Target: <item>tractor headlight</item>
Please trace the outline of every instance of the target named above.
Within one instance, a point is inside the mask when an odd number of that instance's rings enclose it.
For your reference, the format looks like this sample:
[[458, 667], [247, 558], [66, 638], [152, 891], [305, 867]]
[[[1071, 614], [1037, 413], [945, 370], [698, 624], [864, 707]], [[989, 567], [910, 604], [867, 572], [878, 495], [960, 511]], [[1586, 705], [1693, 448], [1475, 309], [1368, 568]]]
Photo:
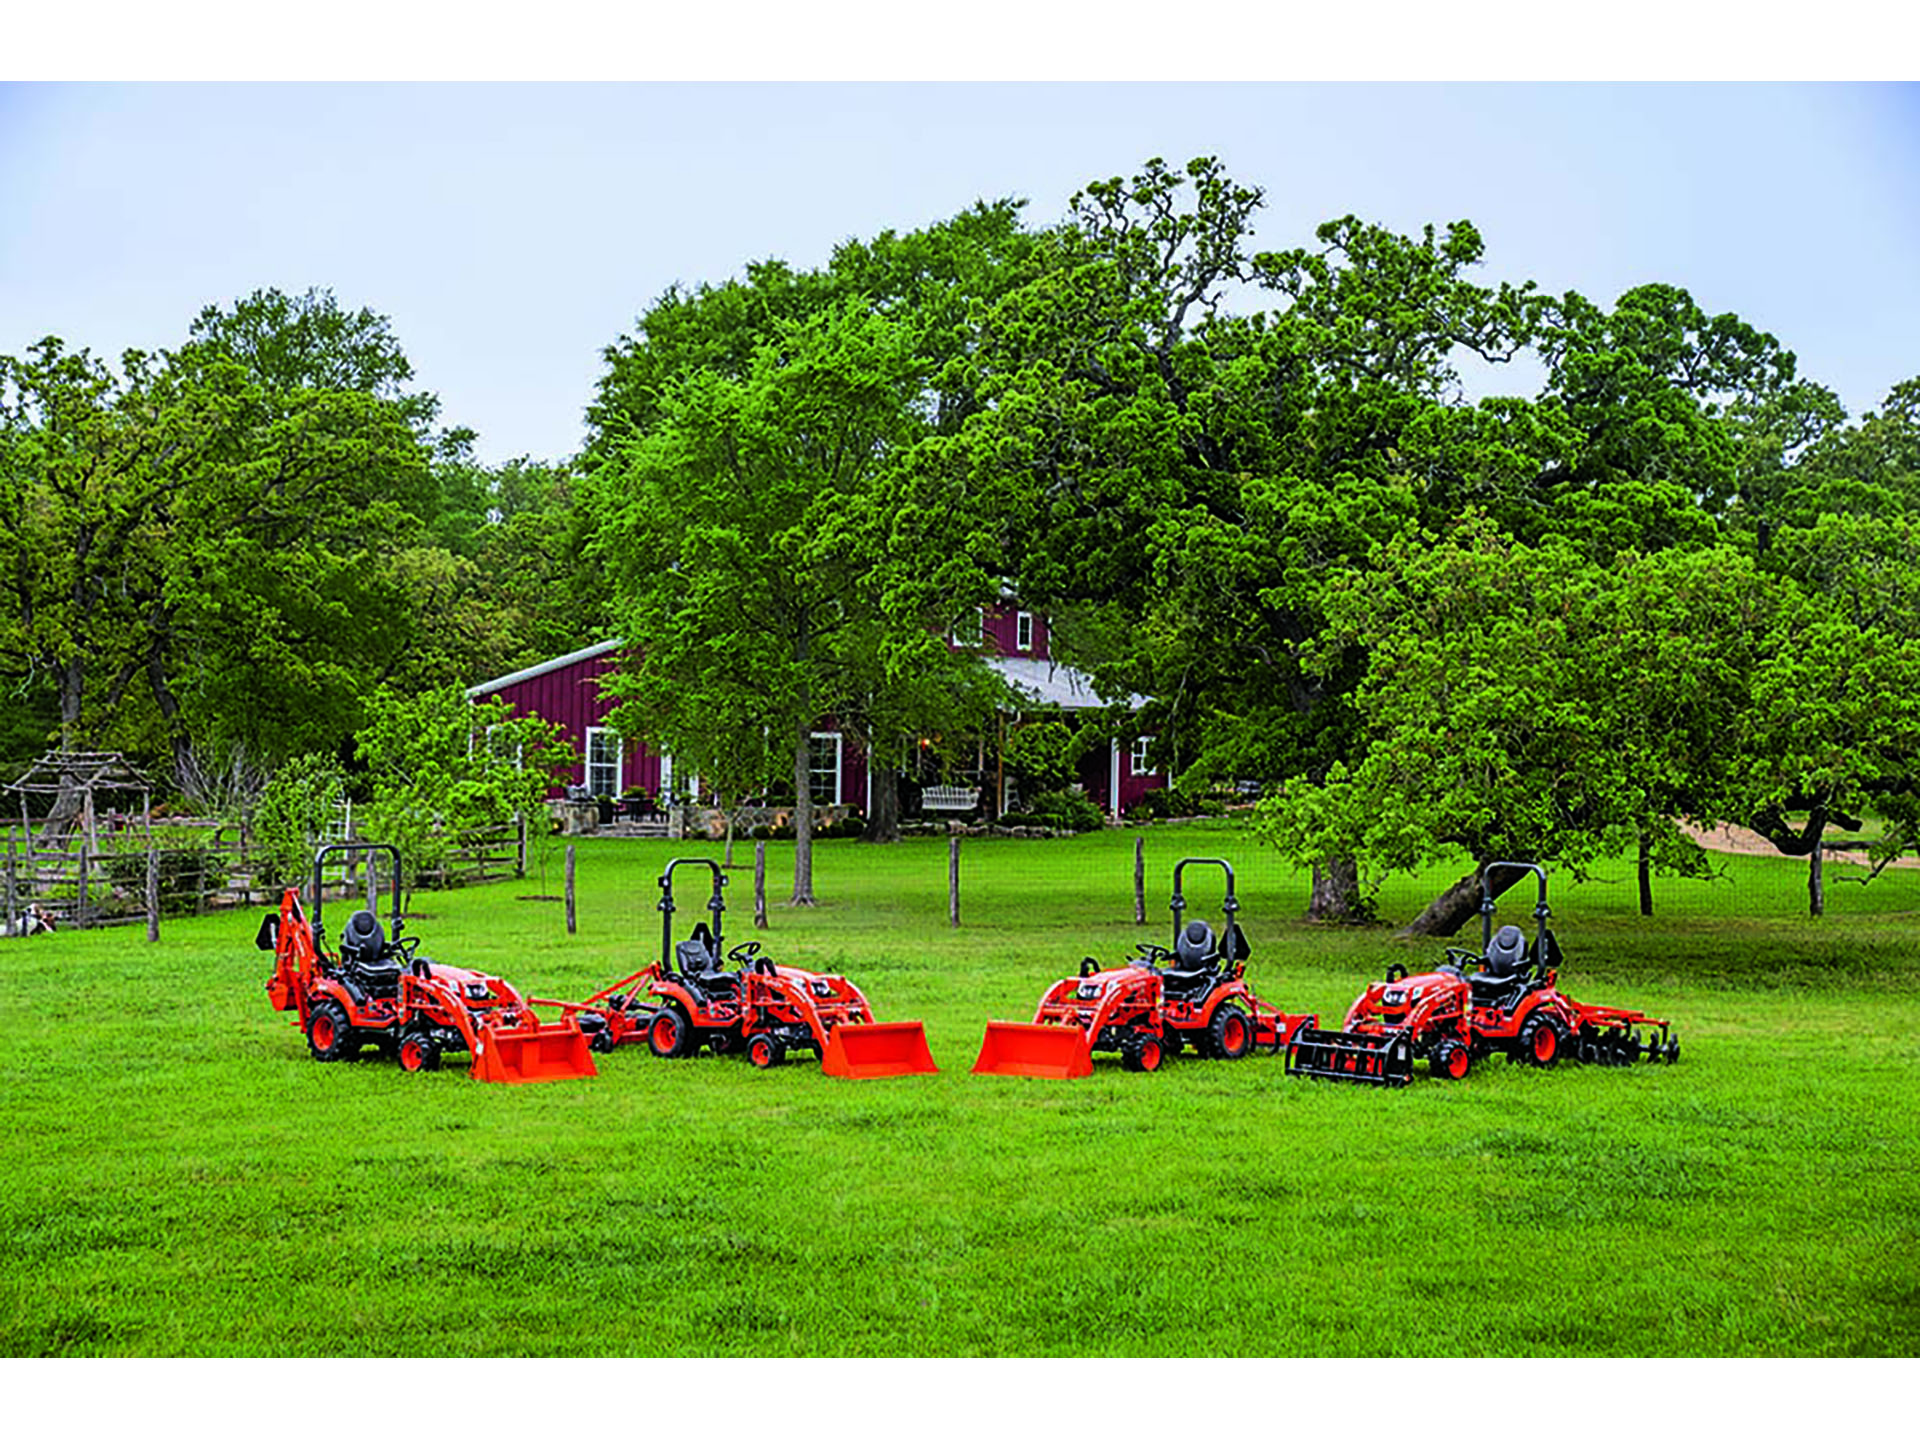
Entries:
[[1098, 1000], [1105, 990], [1105, 982], [1086, 982], [1079, 986], [1077, 992], [1077, 998], [1083, 1000]]

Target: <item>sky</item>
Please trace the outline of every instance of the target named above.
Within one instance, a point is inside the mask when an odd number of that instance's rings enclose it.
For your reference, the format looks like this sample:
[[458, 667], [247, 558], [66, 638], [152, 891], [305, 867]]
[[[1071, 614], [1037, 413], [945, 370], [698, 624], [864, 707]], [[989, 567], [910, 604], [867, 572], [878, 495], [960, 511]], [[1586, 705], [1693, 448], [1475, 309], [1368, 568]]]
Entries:
[[[819, 266], [839, 242], [936, 223], [981, 199], [1023, 197], [1031, 224], [1054, 222], [1086, 181], [1206, 154], [1266, 193], [1256, 232], [1261, 249], [1310, 244], [1319, 223], [1350, 213], [1405, 233], [1471, 219], [1487, 244], [1481, 279], [1523, 281], [1609, 303], [1638, 283], [1681, 285], [1710, 313], [1732, 312], [1778, 339], [1857, 416], [1920, 370], [1920, 85], [1877, 83], [1046, 82], [175, 83], [0, 82], [0, 354], [17, 354], [47, 333], [102, 356], [180, 345], [198, 311], [265, 289], [330, 289], [342, 305], [384, 314], [445, 422], [473, 428], [481, 461], [564, 458], [577, 450], [603, 354], [669, 286], [722, 282], [763, 257]], [[1528, 389], [1526, 376], [1504, 372], [1470, 389]]]

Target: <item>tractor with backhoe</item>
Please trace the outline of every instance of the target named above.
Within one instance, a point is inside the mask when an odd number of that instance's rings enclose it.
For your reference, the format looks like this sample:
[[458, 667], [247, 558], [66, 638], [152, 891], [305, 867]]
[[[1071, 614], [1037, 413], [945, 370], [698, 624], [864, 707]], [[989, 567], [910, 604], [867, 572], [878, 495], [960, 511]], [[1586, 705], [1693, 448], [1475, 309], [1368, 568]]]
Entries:
[[[534, 1005], [554, 1006], [589, 1033], [592, 1048], [605, 1052], [624, 1044], [645, 1042], [656, 1057], [683, 1058], [705, 1049], [716, 1055], [742, 1053], [759, 1070], [779, 1066], [791, 1052], [809, 1051], [819, 1057], [823, 1074], [852, 1079], [936, 1072], [922, 1022], [877, 1022], [863, 993], [845, 977], [776, 964], [754, 940], [726, 949], [723, 921], [727, 878], [718, 862], [697, 856], [672, 859], [659, 879], [662, 932], [660, 959], [579, 1002], [535, 1000]], [[684, 939], [674, 939], [674, 871], [686, 865], [710, 870], [709, 918], [695, 923]]]
[[[1480, 951], [1448, 946], [1441, 966], [1415, 975], [1396, 962], [1355, 1000], [1340, 1031], [1306, 1028], [1296, 1036], [1286, 1059], [1289, 1074], [1395, 1087], [1411, 1080], [1414, 1060], [1424, 1057], [1433, 1076], [1454, 1080], [1465, 1078], [1480, 1060], [1501, 1053], [1511, 1061], [1549, 1069], [1565, 1057], [1593, 1064], [1626, 1065], [1639, 1060], [1677, 1062], [1681, 1050], [1668, 1021], [1632, 1009], [1581, 1003], [1559, 990], [1560, 945], [1549, 925], [1546, 870], [1530, 862], [1491, 862], [1480, 872], [1482, 939]], [[1517, 924], [1494, 925], [1493, 874], [1514, 869], [1537, 877], [1536, 935], [1531, 944]]]
[[[352, 843], [322, 847], [314, 860], [311, 919], [297, 887], [286, 888], [278, 910], [266, 913], [256, 937], [257, 947], [274, 952], [275, 966], [265, 986], [274, 1010], [292, 1012], [315, 1060], [344, 1061], [372, 1044], [410, 1073], [438, 1069], [444, 1053], [468, 1053], [472, 1077], [486, 1082], [525, 1083], [596, 1075], [585, 1032], [573, 1018], [546, 1025], [507, 981], [481, 971], [437, 963], [420, 954], [418, 938], [402, 934], [400, 855], [392, 846]], [[366, 863], [369, 875], [368, 905], [347, 917], [336, 950], [326, 948], [323, 915], [326, 865], [335, 857]], [[391, 932], [378, 916], [377, 859], [390, 858]]]
[[[1077, 974], [1057, 981], [1043, 994], [1032, 1023], [990, 1021], [973, 1073], [1071, 1079], [1092, 1074], [1094, 1053], [1118, 1051], [1124, 1070], [1153, 1073], [1188, 1046], [1203, 1057], [1237, 1061], [1255, 1052], [1284, 1050], [1302, 1028], [1318, 1024], [1318, 1016], [1288, 1014], [1258, 997], [1244, 978], [1250, 947], [1236, 917], [1239, 909], [1233, 869], [1225, 860], [1189, 857], [1174, 866], [1171, 904], [1174, 920], [1171, 948], [1143, 941], [1134, 957], [1107, 968], [1091, 955], [1082, 960]], [[1220, 866], [1227, 881], [1220, 929], [1200, 918], [1183, 919], [1187, 905], [1182, 878], [1189, 865]]]

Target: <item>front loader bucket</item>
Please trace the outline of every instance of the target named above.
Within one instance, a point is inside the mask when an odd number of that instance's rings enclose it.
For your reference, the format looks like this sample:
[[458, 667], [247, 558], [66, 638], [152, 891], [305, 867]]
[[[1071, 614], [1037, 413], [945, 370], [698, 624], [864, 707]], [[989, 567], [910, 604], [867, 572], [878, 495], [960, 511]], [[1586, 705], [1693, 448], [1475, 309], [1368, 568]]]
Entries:
[[587, 1037], [576, 1024], [570, 1022], [517, 1030], [483, 1029], [477, 1043], [470, 1073], [476, 1080], [514, 1084], [597, 1076], [597, 1070], [590, 1051]]
[[1412, 1076], [1412, 1049], [1410, 1040], [1402, 1033], [1377, 1034], [1330, 1031], [1309, 1027], [1299, 1030], [1287, 1051], [1286, 1074], [1395, 1087], [1407, 1084]]
[[847, 1078], [874, 1078], [911, 1074], [938, 1073], [930, 1053], [922, 1021], [879, 1023], [843, 1023], [832, 1028], [822, 1060], [822, 1074]]
[[1093, 1074], [1091, 1050], [1083, 1032], [1071, 1026], [989, 1021], [980, 1053], [971, 1073], [1026, 1076], [1063, 1079], [1083, 1077]]

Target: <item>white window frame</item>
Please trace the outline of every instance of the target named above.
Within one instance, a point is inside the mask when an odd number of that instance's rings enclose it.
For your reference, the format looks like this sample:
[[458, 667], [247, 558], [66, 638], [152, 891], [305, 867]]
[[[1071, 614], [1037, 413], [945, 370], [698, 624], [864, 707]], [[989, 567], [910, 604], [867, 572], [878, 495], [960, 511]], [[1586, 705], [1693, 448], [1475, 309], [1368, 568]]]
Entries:
[[823, 800], [815, 796], [813, 803], [818, 806], [837, 805], [842, 803], [844, 780], [844, 738], [839, 732], [816, 732], [810, 732], [809, 775], [810, 795], [815, 789], [814, 778], [824, 773], [815, 766], [811, 743], [826, 740], [833, 741], [833, 761], [831, 798]]
[[[597, 797], [603, 794], [616, 798], [623, 793], [625, 748], [620, 736], [610, 727], [588, 726], [585, 733], [584, 760], [584, 780], [589, 794]], [[596, 771], [607, 768], [604, 762], [596, 762], [594, 756], [595, 743], [604, 737], [613, 745], [613, 788], [603, 791], [595, 787], [593, 777]]]
[[961, 621], [957, 621], [952, 632], [955, 643], [963, 647], [976, 648], [986, 644], [986, 620], [985, 607], [975, 607], [970, 615]]
[[1139, 735], [1133, 742], [1128, 753], [1129, 775], [1133, 777], [1150, 776], [1158, 773], [1148, 767], [1148, 750], [1155, 737], [1151, 735]]
[[1034, 616], [1031, 612], [1020, 611], [1016, 612], [1015, 642], [1016, 651], [1029, 653], [1034, 647]]

